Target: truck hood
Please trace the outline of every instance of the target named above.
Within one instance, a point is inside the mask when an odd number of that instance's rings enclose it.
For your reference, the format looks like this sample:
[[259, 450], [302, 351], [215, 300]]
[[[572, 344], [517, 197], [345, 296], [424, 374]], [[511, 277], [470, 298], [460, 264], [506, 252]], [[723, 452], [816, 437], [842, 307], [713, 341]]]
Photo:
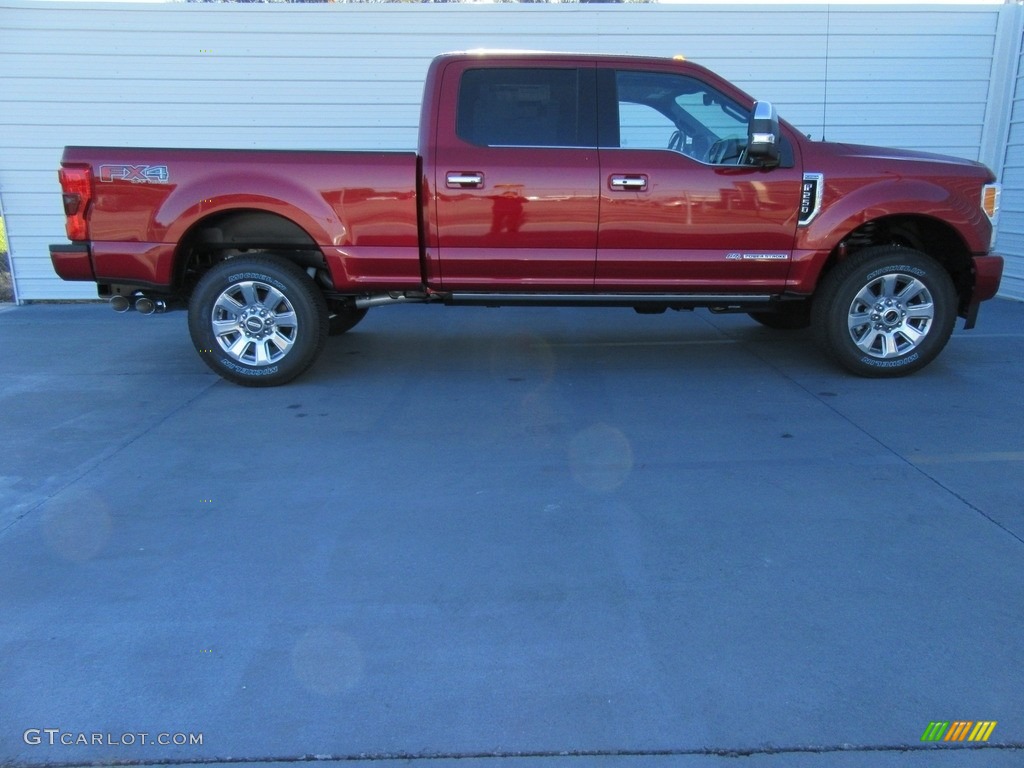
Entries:
[[[910, 150], [831, 142], [816, 142], [812, 145], [815, 152], [821, 155], [841, 160], [863, 160], [887, 165], [898, 164], [902, 165], [915, 164], [915, 170], [925, 171], [924, 165], [941, 166], [942, 171], [948, 172], [955, 168], [960, 169], [970, 175], [988, 178], [995, 178], [990, 170], [982, 163], [947, 155]], [[909, 174], [915, 172], [908, 169]]]

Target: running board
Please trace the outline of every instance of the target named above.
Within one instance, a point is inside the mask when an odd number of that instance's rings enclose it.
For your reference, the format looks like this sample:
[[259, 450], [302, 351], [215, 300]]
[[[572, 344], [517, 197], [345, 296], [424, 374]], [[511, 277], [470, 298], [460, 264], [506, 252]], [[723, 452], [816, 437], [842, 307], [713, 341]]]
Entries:
[[654, 306], [677, 309], [691, 309], [701, 307], [724, 309], [739, 309], [749, 306], [759, 306], [781, 298], [776, 295], [762, 294], [626, 294], [614, 293], [592, 294], [556, 293], [462, 293], [457, 292], [446, 295], [443, 302], [448, 305], [469, 305], [495, 307], [514, 305], [523, 306], [592, 306], [615, 307], [647, 307]]

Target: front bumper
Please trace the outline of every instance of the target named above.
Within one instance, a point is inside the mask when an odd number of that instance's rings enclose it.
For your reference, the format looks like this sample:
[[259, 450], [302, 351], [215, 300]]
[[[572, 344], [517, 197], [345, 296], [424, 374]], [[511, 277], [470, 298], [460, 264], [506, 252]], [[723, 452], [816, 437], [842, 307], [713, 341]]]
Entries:
[[980, 303], [993, 297], [997, 294], [1001, 281], [1004, 264], [1004, 257], [991, 255], [973, 257], [972, 264], [974, 283], [970, 298], [961, 314], [965, 319], [964, 330], [975, 328]]
[[987, 256], [977, 256], [973, 257], [974, 287], [971, 298], [971, 303], [976, 303], [993, 298], [999, 290], [1005, 260], [1001, 256], [989, 255]]

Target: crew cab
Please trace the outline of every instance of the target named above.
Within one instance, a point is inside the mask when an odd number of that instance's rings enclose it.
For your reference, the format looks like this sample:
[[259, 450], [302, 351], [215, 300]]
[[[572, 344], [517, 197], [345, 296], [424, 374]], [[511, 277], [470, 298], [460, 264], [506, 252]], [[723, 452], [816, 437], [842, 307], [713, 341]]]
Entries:
[[991, 171], [977, 162], [917, 152], [812, 141], [777, 116], [776, 109], [689, 60], [621, 56], [476, 52], [439, 55], [427, 70], [417, 152], [279, 151], [66, 147], [59, 172], [69, 243], [50, 246], [52, 264], [63, 279], [93, 281], [116, 310], [148, 313], [186, 306], [192, 342], [206, 364], [229, 381], [256, 386], [284, 384], [310, 368], [330, 336], [350, 330], [374, 307], [405, 302], [451, 305], [556, 305], [624, 307], [647, 313], [705, 308], [715, 312], [741, 312], [774, 329], [810, 328], [826, 353], [855, 374], [878, 377], [902, 376], [929, 364], [944, 347], [959, 315], [972, 328], [981, 302], [997, 294], [1004, 262], [990, 252], [1000, 190]]

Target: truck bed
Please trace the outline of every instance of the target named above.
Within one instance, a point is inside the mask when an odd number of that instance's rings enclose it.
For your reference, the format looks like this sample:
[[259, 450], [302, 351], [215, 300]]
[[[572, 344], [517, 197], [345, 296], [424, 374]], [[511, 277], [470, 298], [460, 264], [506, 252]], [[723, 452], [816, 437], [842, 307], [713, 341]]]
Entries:
[[[231, 247], [233, 239], [253, 244], [253, 227], [262, 246], [294, 245], [304, 237], [322, 252], [338, 290], [420, 285], [416, 154], [412, 152], [296, 151], [83, 147], [66, 148], [61, 165], [92, 167], [94, 192], [89, 211], [91, 266], [96, 279], [160, 287], [172, 284], [175, 249], [191, 237], [202, 237], [204, 243]], [[236, 218], [240, 207], [272, 216], [254, 215], [249, 224], [218, 228], [218, 214], [230, 211]], [[275, 227], [274, 216], [283, 220]]]

